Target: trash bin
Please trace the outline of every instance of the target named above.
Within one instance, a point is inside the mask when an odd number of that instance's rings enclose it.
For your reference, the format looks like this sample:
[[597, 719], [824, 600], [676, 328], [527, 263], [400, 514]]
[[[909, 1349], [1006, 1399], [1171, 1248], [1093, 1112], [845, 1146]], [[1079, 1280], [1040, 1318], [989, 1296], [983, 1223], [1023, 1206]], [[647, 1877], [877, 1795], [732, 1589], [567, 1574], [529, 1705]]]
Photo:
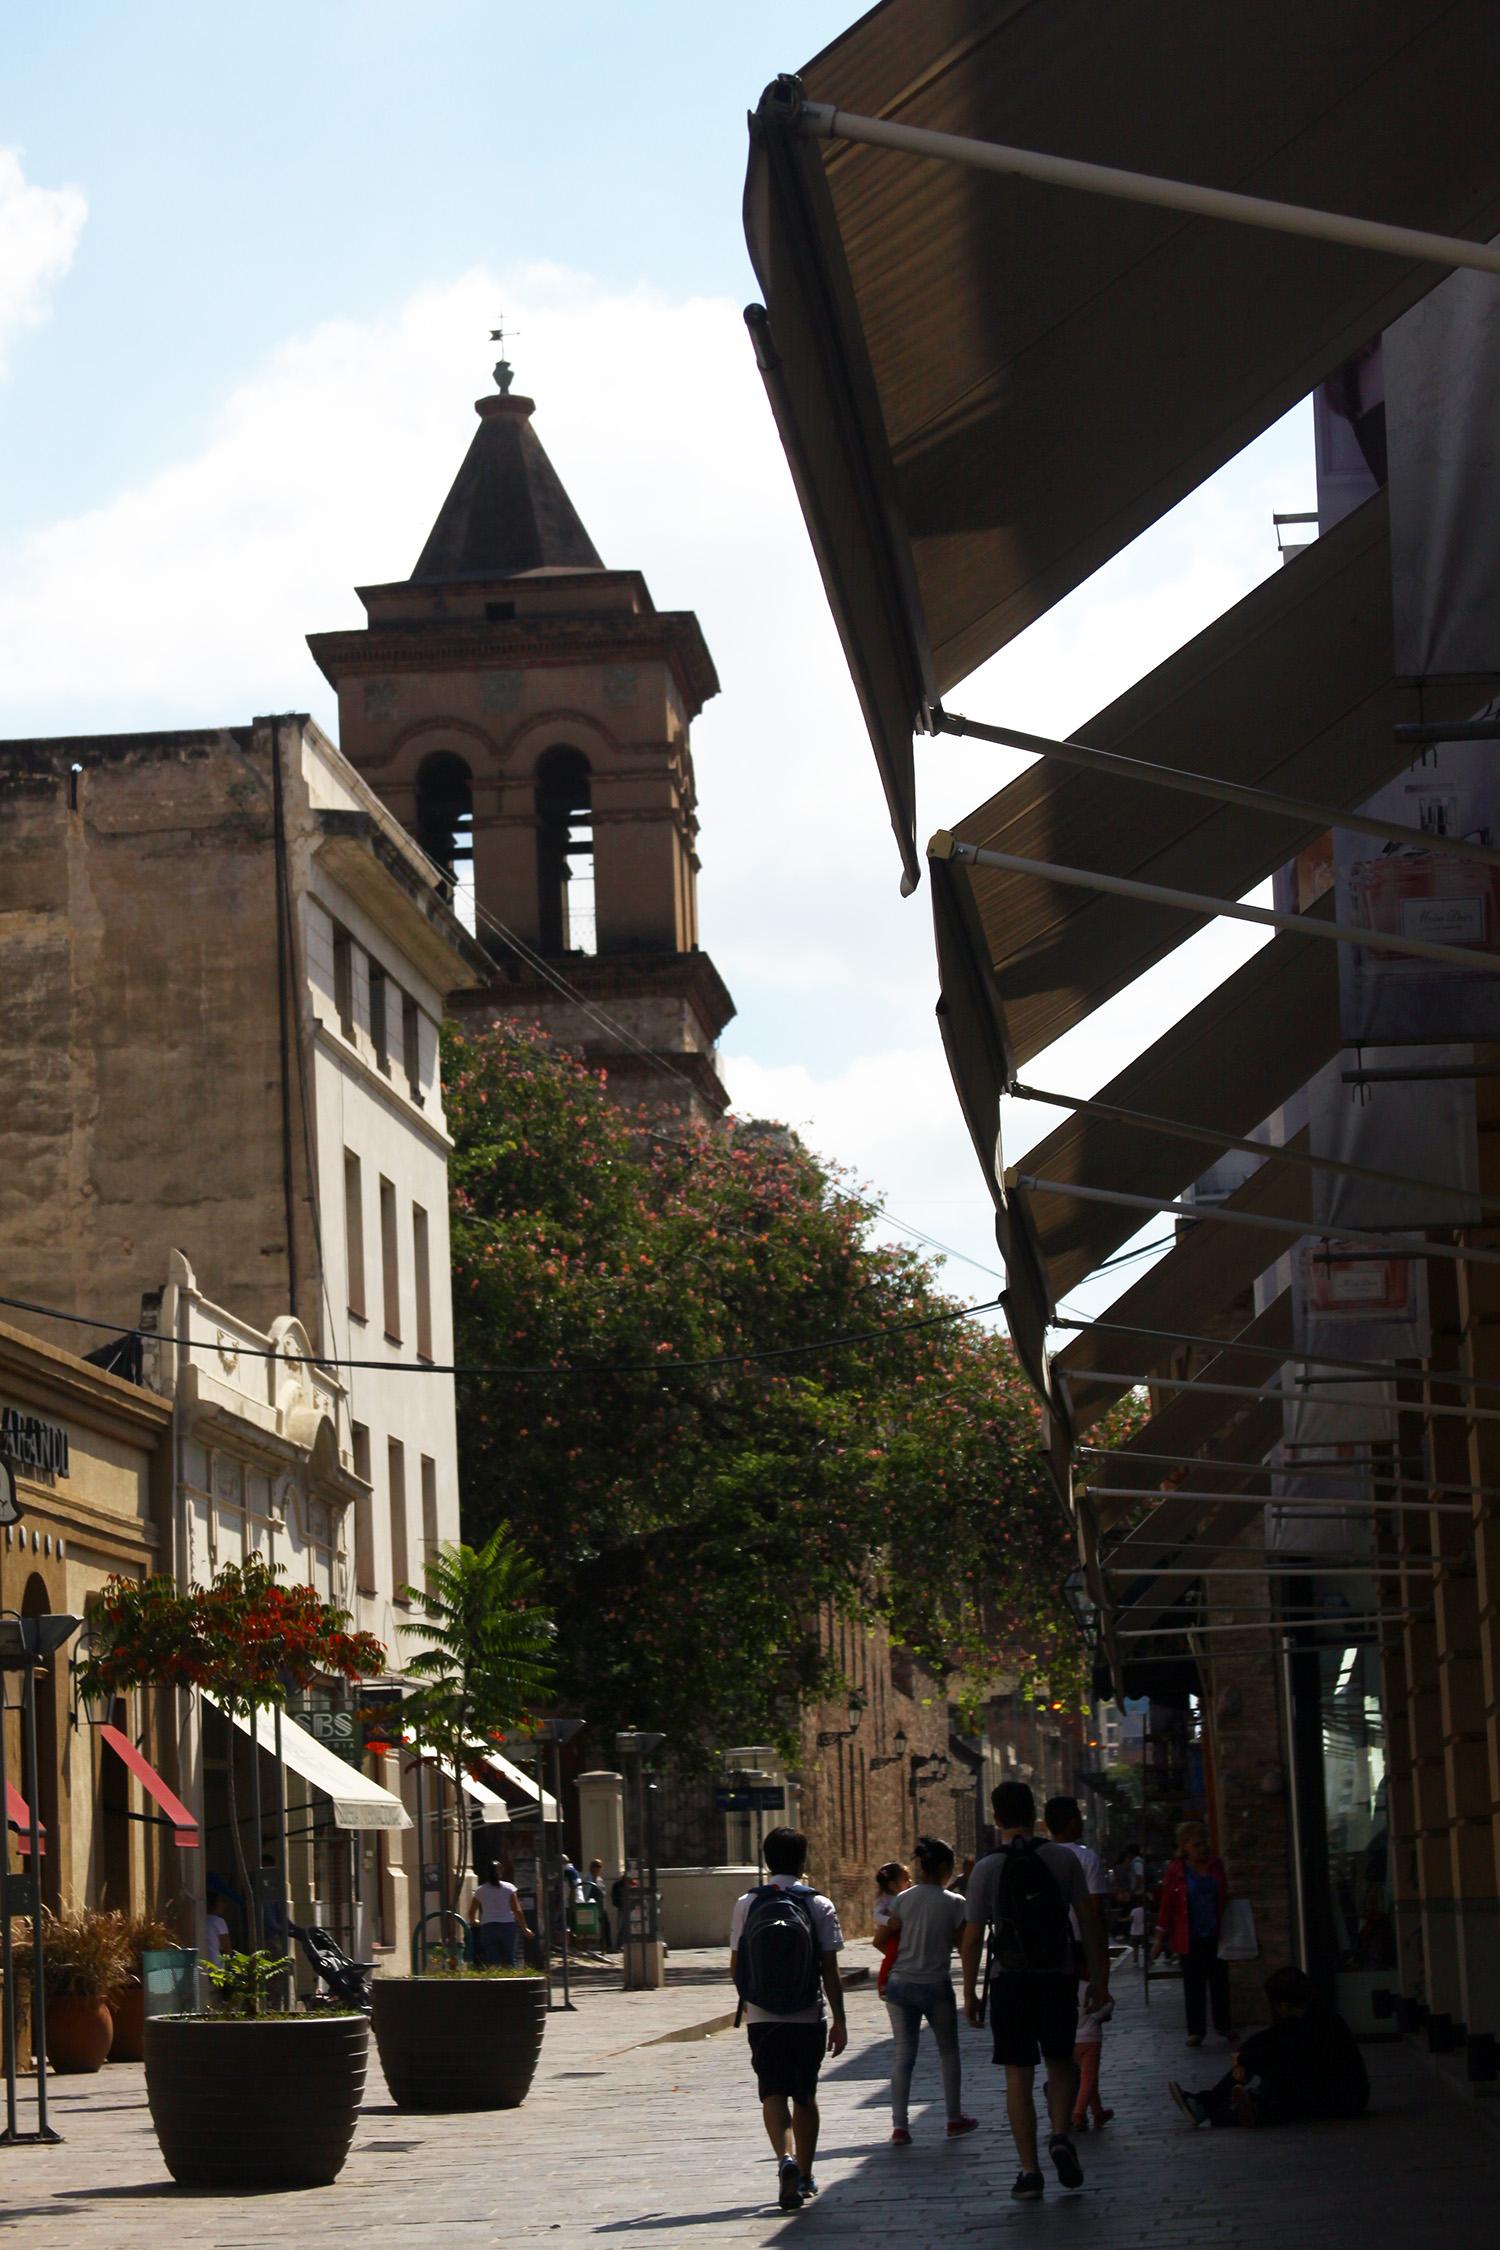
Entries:
[[198, 2005], [197, 1982], [198, 1955], [195, 1948], [175, 1947], [144, 1950], [142, 1956], [142, 1979], [144, 1990], [144, 2012], [146, 2017], [195, 2012]]

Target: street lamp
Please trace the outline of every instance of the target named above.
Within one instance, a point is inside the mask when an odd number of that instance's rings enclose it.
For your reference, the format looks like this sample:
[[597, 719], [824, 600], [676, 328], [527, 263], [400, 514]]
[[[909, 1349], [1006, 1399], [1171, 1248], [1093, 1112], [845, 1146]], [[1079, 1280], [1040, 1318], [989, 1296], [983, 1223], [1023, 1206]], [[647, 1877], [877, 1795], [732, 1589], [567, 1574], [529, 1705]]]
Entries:
[[850, 1739], [857, 1733], [863, 1717], [866, 1699], [861, 1691], [856, 1690], [850, 1693], [848, 1705], [848, 1728], [820, 1730], [817, 1741], [819, 1748], [826, 1748]]
[[[636, 1934], [646, 1945], [659, 1939], [657, 1903], [657, 1870], [655, 1862], [654, 1810], [645, 1777], [645, 1760], [660, 1748], [666, 1739], [662, 1732], [627, 1728], [616, 1733], [616, 1748], [621, 1757], [633, 1757], [636, 1806], [636, 1861], [644, 1910], [638, 1922]], [[622, 1950], [627, 1986], [629, 1981], [629, 1955], [622, 1926]], [[637, 1966], [642, 1977], [649, 1974], [645, 1955], [637, 1955]]]
[[869, 1763], [869, 1770], [873, 1771], [902, 1763], [906, 1756], [908, 1740], [905, 1730], [898, 1725], [893, 1738], [895, 1747], [893, 1753], [880, 1755], [872, 1758]]
[[[3, 2043], [6, 2090], [6, 2124], [0, 2143], [34, 2142], [55, 2143], [62, 2138], [47, 2121], [45, 2003], [39, 1880], [41, 1844], [35, 1684], [37, 1669], [75, 1633], [83, 1620], [66, 1613], [28, 1616], [9, 1611], [0, 1615], [0, 1673], [15, 1671], [21, 1674], [24, 1790], [30, 1813], [26, 1870], [13, 1880], [9, 1870], [9, 1825], [0, 1816], [0, 1974], [3, 1978]], [[33, 1953], [31, 1986], [32, 2034], [36, 2079], [37, 2128], [23, 2133], [17, 2123], [17, 2035], [15, 1982], [11, 1923], [15, 1910], [30, 1917]], [[6, 1799], [5, 1726], [0, 1711], [0, 1800]]]

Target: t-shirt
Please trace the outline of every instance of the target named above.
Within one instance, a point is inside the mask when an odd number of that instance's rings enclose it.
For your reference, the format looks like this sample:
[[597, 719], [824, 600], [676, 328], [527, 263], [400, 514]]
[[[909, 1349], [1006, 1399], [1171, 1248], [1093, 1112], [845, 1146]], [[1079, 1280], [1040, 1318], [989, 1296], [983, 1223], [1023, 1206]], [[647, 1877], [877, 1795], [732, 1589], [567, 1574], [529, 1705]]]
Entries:
[[[1071, 1842], [1065, 1847], [1076, 1855], [1084, 1869], [1088, 1889], [1091, 1895], [1105, 1895], [1110, 1889], [1109, 1879], [1098, 1854], [1092, 1847], [1080, 1842]], [[1076, 1910], [1070, 1910], [1071, 1924], [1075, 1938], [1081, 1939], [1082, 1934]]]
[[[978, 1861], [970, 1877], [965, 1905], [967, 1923], [988, 1928], [997, 1919], [1001, 1878], [1007, 1857], [1004, 1847]], [[1069, 1846], [1045, 1839], [1031, 1846], [1058, 1886], [1065, 1903], [1076, 1913], [1078, 1907], [1087, 1905], [1089, 1894], [1087, 1880], [1081, 1861]], [[1065, 1958], [1056, 1963], [1058, 1973], [1072, 1974], [1072, 1961]]]
[[205, 1917], [204, 1960], [216, 1966], [221, 1962], [224, 1945], [229, 1935], [227, 1921], [217, 1913], [209, 1912]]
[[891, 1920], [900, 1924], [899, 1944], [890, 1979], [897, 1982], [946, 1982], [950, 1978], [952, 1947], [965, 1919], [966, 1903], [961, 1895], [932, 1883], [916, 1882], [891, 1902]]
[[[809, 1910], [821, 1953], [828, 1954], [842, 1949], [843, 1940], [836, 1910], [830, 1900], [821, 1894], [808, 1890], [804, 1902]], [[747, 2023], [767, 2022], [788, 2023], [820, 2022], [825, 2014], [821, 1986], [816, 2002], [807, 2008], [782, 2016], [747, 2002], [745, 2014]], [[738, 1897], [732, 1912], [729, 1936], [731, 1952], [737, 1950], [751, 1903], [756, 1894], [751, 1890]], [[767, 1881], [778, 1888], [799, 1887], [800, 1878], [772, 1874]]]
[[477, 1885], [473, 1896], [479, 1907], [481, 1926], [492, 1924], [511, 1924], [516, 1920], [515, 1903], [518, 1894], [516, 1885], [502, 1880]]

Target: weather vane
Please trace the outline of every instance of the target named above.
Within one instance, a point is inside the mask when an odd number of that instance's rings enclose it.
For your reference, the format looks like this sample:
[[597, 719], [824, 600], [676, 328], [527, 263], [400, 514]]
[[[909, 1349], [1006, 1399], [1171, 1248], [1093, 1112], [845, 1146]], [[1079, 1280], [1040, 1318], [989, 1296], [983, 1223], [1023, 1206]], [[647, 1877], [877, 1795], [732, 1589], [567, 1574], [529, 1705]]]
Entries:
[[[492, 371], [499, 391], [502, 396], [510, 394], [514, 372], [510, 363], [504, 355], [507, 333], [504, 327], [502, 314], [500, 326], [490, 332], [490, 340], [501, 344], [502, 355]], [[521, 333], [513, 330], [512, 335]]]

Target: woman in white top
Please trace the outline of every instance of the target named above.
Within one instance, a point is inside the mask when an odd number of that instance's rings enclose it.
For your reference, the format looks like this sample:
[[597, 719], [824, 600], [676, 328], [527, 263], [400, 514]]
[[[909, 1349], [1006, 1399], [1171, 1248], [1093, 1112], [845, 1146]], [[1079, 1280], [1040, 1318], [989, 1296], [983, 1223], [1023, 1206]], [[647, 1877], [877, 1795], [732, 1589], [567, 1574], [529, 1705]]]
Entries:
[[530, 1934], [515, 1884], [505, 1877], [500, 1863], [494, 1863], [491, 1880], [476, 1886], [470, 1909], [470, 1920], [474, 1928], [475, 1957], [479, 1966], [520, 1966], [522, 1943]]
[[886, 1927], [897, 1935], [897, 1949], [885, 1991], [895, 2044], [892, 2074], [893, 2145], [910, 2145], [909, 2094], [923, 2017], [930, 2023], [939, 2049], [949, 2138], [976, 2130], [977, 2121], [963, 2114], [961, 2106], [961, 2061], [951, 1966], [953, 1948], [965, 1918], [965, 1900], [947, 1887], [956, 1863], [952, 1847], [941, 1839], [924, 1835], [915, 1846], [913, 1884], [892, 1900]]

